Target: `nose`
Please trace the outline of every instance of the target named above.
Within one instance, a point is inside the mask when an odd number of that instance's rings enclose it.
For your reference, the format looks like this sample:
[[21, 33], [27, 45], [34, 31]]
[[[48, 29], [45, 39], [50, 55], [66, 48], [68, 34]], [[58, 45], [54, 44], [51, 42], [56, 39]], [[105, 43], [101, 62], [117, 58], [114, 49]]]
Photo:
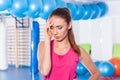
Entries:
[[55, 27], [53, 30], [53, 34], [56, 35], [57, 33], [57, 29]]

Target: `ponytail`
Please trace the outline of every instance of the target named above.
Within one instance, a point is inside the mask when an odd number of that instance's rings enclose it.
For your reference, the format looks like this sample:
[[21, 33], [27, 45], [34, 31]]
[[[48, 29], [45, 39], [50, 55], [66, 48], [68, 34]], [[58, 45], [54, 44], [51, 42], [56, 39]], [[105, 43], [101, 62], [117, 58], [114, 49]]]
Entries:
[[74, 50], [78, 55], [79, 57], [81, 54], [81, 53], [78, 45], [76, 44], [74, 36], [72, 29], [72, 27], [68, 32], [68, 37], [70, 44]]

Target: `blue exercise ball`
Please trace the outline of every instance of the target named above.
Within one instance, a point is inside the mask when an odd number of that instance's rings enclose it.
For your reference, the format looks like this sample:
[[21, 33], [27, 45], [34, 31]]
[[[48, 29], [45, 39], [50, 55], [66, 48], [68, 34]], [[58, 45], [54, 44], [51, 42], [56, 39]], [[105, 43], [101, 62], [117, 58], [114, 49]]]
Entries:
[[84, 15], [82, 19], [85, 20], [90, 19], [92, 15], [92, 11], [93, 13], [92, 9], [89, 4], [83, 4], [83, 6], [85, 10], [85, 11]]
[[94, 61], [95, 67], [96, 65], [97, 69], [102, 61]]
[[73, 19], [74, 19], [76, 14], [75, 13], [77, 10], [75, 4], [69, 3], [67, 3], [67, 7], [70, 11], [72, 18]]
[[101, 10], [100, 9], [98, 5], [94, 3], [89, 5], [91, 6], [89, 7], [91, 7], [93, 12], [91, 18], [91, 19], [95, 19], [99, 17], [100, 17]]
[[76, 74], [79, 75], [83, 75], [88, 72], [88, 71], [84, 65], [80, 62], [78, 62], [76, 69]]
[[104, 61], [100, 63], [98, 67], [99, 70], [102, 76], [106, 77], [107, 76], [113, 76], [114, 75], [115, 69], [113, 64], [107, 61]]
[[11, 7], [12, 5], [12, 1], [10, 0], [0, 0], [0, 11], [6, 10], [7, 9]]
[[27, 0], [13, 0], [12, 6], [9, 10], [10, 13], [17, 17], [25, 17], [24, 11], [25, 12], [28, 8], [28, 4]]
[[75, 17], [74, 15], [73, 20], [78, 20], [82, 19], [83, 15], [84, 17], [85, 11], [85, 10], [83, 6], [79, 4], [74, 5], [76, 6], [76, 11], [74, 13]]
[[92, 75], [88, 72], [84, 75], [77, 75], [77, 80], [89, 80], [89, 79], [91, 76]]
[[28, 9], [25, 13], [25, 15], [26, 15], [31, 18], [38, 18], [39, 17], [42, 5], [42, 0], [28, 0]]
[[66, 7], [66, 3], [62, 0], [56, 0], [56, 8], [62, 8]]
[[43, 4], [41, 8], [42, 9], [40, 15], [40, 17], [46, 20], [47, 20], [52, 12], [56, 7], [56, 3], [55, 0], [42, 0], [42, 4]]
[[105, 15], [108, 11], [108, 7], [106, 3], [102, 2], [98, 2], [97, 5], [99, 6], [101, 10], [101, 14], [100, 15], [101, 17]]

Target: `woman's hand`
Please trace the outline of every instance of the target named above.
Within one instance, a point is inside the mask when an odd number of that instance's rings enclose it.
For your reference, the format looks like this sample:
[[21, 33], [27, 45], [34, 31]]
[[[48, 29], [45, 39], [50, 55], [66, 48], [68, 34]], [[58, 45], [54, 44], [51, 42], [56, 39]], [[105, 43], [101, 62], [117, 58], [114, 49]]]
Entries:
[[50, 21], [47, 21], [47, 23], [45, 27], [45, 31], [44, 29], [45, 33], [45, 39], [51, 39], [52, 35], [51, 31], [50, 30], [50, 26], [53, 25], [48, 22]]
[[100, 79], [98, 80], [114, 80], [114, 77], [110, 76], [111, 77], [106, 77], [100, 76]]
[[72, 79], [75, 80], [77, 80], [77, 78]]

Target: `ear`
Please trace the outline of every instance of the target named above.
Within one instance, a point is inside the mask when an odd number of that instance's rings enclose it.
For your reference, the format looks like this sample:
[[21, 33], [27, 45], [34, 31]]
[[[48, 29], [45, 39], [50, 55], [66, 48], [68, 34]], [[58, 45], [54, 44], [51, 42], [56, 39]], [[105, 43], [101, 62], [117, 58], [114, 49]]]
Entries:
[[71, 20], [68, 26], [68, 29], [71, 29], [72, 27], [72, 22]]

